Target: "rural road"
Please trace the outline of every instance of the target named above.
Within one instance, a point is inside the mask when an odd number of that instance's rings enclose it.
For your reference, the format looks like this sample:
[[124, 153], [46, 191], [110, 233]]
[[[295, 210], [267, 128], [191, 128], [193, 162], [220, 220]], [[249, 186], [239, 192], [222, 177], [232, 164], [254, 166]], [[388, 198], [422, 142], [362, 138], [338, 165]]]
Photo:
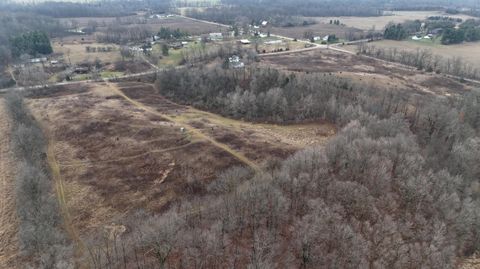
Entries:
[[[110, 78], [99, 79], [95, 80], [89, 80], [65, 82], [50, 84], [8, 88], [0, 89], [0, 94], [6, 93], [12, 90], [22, 91], [27, 90], [40, 89], [54, 86], [77, 85], [86, 83], [103, 82], [110, 82], [119, 79], [124, 79], [141, 77], [154, 74], [158, 72], [168, 70], [165, 68], [160, 68], [150, 62], [145, 58], [142, 58], [154, 69], [149, 71]], [[305, 43], [307, 45], [312, 47], [308, 47], [296, 50], [259, 54], [258, 57], [276, 56], [304, 52], [319, 49], [329, 49], [335, 51], [352, 55], [356, 55], [356, 53], [340, 48], [343, 45], [352, 45], [372, 41], [369, 39], [361, 39], [363, 40], [350, 41], [348, 42], [325, 45], [314, 43], [307, 40], [297, 40], [297, 42]], [[176, 15], [176, 16], [190, 20], [212, 25], [229, 28], [231, 26], [225, 24], [197, 19], [181, 15]], [[388, 61], [365, 55], [361, 56], [382, 62], [396, 65], [403, 68], [412, 69], [412, 67], [397, 63]], [[442, 74], [445, 76], [453, 79], [462, 80], [480, 85], [480, 80], [469, 79], [447, 74]], [[271, 34], [271, 36], [279, 38], [293, 41], [294, 38], [275, 34]], [[178, 66], [177, 69], [186, 68], [186, 66]]]

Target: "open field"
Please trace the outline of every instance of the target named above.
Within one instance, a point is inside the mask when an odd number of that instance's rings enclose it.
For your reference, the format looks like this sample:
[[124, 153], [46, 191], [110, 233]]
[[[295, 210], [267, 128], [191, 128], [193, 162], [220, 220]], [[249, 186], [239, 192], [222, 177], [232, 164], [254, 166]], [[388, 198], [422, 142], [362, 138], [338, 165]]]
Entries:
[[437, 11], [395, 11], [387, 15], [375, 17], [335, 17], [315, 18], [311, 18], [316, 20], [321, 23], [329, 23], [330, 20], [340, 20], [340, 23], [345, 25], [349, 27], [352, 27], [364, 30], [369, 30], [373, 28], [378, 31], [382, 31], [387, 24], [391, 22], [397, 23], [401, 23], [410, 20], [421, 20], [427, 17], [432, 16], [448, 16], [454, 18], [460, 18], [464, 20], [471, 18], [470, 16], [461, 14], [451, 15], [443, 12]]
[[[68, 63], [76, 64], [84, 62], [92, 62], [97, 58], [101, 61], [105, 63], [112, 63], [121, 59], [121, 57], [117, 46], [113, 44], [87, 43], [83, 44], [75, 42], [70, 43], [62, 42], [53, 42], [53, 47], [54, 53], [58, 53], [63, 54], [64, 60]], [[111, 47], [114, 49], [109, 52], [86, 52], [86, 47]]]
[[28, 102], [32, 112], [48, 130], [62, 183], [66, 206], [75, 229], [84, 237], [92, 230], [110, 225], [114, 220], [141, 209], [153, 212], [164, 211], [172, 202], [189, 195], [202, 193], [204, 187], [219, 172], [231, 166], [244, 164], [243, 159], [260, 166], [270, 158], [284, 158], [306, 145], [322, 144], [335, 132], [335, 128], [328, 124], [315, 123], [285, 126], [265, 124], [254, 124], [224, 118], [220, 116], [175, 104], [158, 95], [152, 85], [139, 83], [120, 83], [66, 88], [52, 93], [47, 96], [32, 96]]
[[[448, 45], [442, 45], [437, 42], [425, 41], [415, 41], [411, 40], [405, 41], [381, 40], [370, 44], [377, 47], [382, 48], [396, 48], [399, 50], [407, 50], [414, 51], [418, 49], [429, 49], [433, 54], [437, 54], [442, 56], [445, 58], [461, 57], [466, 61], [480, 68], [480, 42], [469, 42], [460, 44]], [[345, 48], [351, 51], [355, 51], [357, 46], [346, 46]]]
[[314, 51], [278, 56], [270, 56], [263, 57], [263, 64], [291, 71], [300, 72], [310, 72], [333, 73], [349, 78], [358, 83], [374, 88], [383, 89], [398, 90], [420, 94], [434, 94], [442, 96], [463, 93], [472, 89], [471, 85], [465, 84], [443, 76], [424, 72], [420, 72], [413, 68], [408, 68], [395, 64], [364, 57], [328, 50], [314, 50]]
[[306, 26], [288, 27], [272, 27], [271, 32], [274, 34], [285, 36], [292, 38], [300, 39], [304, 39], [304, 33], [308, 31], [313, 32], [314, 36], [318, 36], [323, 37], [326, 35], [331, 35], [333, 34], [342, 39], [351, 39], [348, 37], [353, 36], [359, 38], [363, 31], [353, 27], [349, 27], [333, 25], [328, 23], [319, 23], [311, 25]]
[[[87, 27], [89, 22], [93, 21], [97, 23], [100, 26], [105, 26], [105, 25], [114, 23], [117, 19], [114, 17], [77, 17], [75, 18], [59, 18], [59, 21], [64, 24], [74, 24], [78, 26], [79, 27]], [[133, 19], [137, 17], [138, 16], [125, 16], [120, 18], [124, 19], [129, 18], [129, 19]]]
[[[268, 53], [289, 50], [296, 50], [305, 48], [305, 43], [301, 42], [288, 40], [272, 37], [270, 38], [262, 38], [258, 40], [259, 45], [258, 46], [258, 50], [262, 53]], [[244, 46], [242, 47], [248, 48], [253, 50], [255, 47], [254, 43], [249, 45]], [[267, 43], [272, 41], [274, 42], [278, 41], [282, 41], [279, 43]]]
[[[177, 16], [172, 17], [153, 19], [148, 19], [146, 24], [137, 24], [121, 25], [127, 27], [144, 27], [150, 31], [157, 32], [163, 27], [174, 29], [179, 29], [183, 31], [187, 32], [192, 35], [198, 35], [205, 34], [213, 32], [221, 32], [226, 30], [227, 28], [221, 26], [192, 20]], [[104, 27], [98, 27], [97, 30], [100, 31], [104, 31], [107, 29]]]
[[11, 143], [10, 131], [11, 127], [11, 122], [8, 116], [5, 105], [4, 100], [0, 98], [0, 142], [1, 146], [0, 151], [0, 268], [17, 268], [18, 242], [17, 238], [18, 226], [15, 203], [15, 158], [10, 145]]

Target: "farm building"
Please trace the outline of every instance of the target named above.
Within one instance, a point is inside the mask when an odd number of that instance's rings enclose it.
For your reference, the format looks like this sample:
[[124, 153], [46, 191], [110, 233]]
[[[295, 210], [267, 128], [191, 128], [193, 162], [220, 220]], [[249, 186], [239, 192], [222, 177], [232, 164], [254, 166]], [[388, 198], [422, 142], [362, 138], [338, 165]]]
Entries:
[[35, 58], [30, 60], [29, 62], [32, 63], [40, 63], [48, 61], [46, 60], [48, 59], [44, 57], [42, 58]]
[[210, 33], [209, 36], [210, 40], [222, 40], [223, 38], [223, 34], [221, 33]]
[[243, 68], [245, 66], [243, 62], [241, 62], [240, 57], [236, 55], [231, 56], [233, 57], [229, 57], [229, 63], [232, 68]]

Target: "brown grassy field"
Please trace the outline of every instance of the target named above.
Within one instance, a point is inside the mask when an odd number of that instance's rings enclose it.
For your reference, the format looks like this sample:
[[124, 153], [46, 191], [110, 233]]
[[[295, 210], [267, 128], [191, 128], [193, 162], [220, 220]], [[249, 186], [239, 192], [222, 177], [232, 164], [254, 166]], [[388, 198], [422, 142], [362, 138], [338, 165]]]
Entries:
[[370, 30], [373, 26], [377, 30], [382, 30], [388, 23], [392, 22], [396, 23], [400, 23], [404, 22], [408, 20], [421, 20], [427, 17], [432, 16], [449, 16], [455, 18], [467, 19], [472, 17], [463, 14], [451, 15], [438, 11], [395, 11], [390, 13], [385, 16], [371, 17], [336, 17], [316, 18], [312, 18], [319, 22], [324, 23], [329, 23], [330, 20], [340, 20], [341, 23], [349, 27], [352, 27], [364, 30]]
[[[112, 63], [121, 59], [120, 52], [119, 54], [118, 46], [113, 44], [87, 43], [82, 43], [77, 41], [67, 42], [53, 41], [53, 47], [54, 53], [58, 53], [63, 54], [64, 62], [75, 64], [81, 63], [86, 61], [91, 62], [98, 58], [101, 61], [105, 63]], [[115, 48], [110, 52], [98, 52], [92, 53], [93, 52], [86, 53], [86, 46], [93, 47], [110, 47]]]
[[304, 33], [307, 31], [312, 31], [315, 36], [319, 36], [323, 37], [326, 35], [330, 35], [335, 34], [339, 38], [346, 39], [351, 33], [355, 35], [359, 35], [362, 31], [353, 27], [349, 27], [333, 25], [326, 23], [319, 23], [311, 25], [306, 26], [288, 27], [274, 27], [271, 29], [271, 33], [289, 37], [291, 38], [304, 39]]
[[[266, 124], [255, 124], [229, 119], [213, 114], [173, 103], [160, 96], [151, 85], [139, 83], [121, 83], [117, 84], [96, 84], [89, 86], [76, 86], [52, 92], [48, 95], [31, 96], [28, 103], [33, 113], [47, 130], [61, 181], [62, 191], [71, 225], [81, 238], [86, 238], [90, 231], [106, 228], [114, 222], [140, 209], [152, 212], [161, 212], [179, 199], [188, 199], [188, 195], [201, 194], [206, 186], [218, 173], [231, 166], [245, 164], [242, 158], [259, 166], [270, 158], [284, 158], [306, 145], [322, 144], [336, 132], [332, 125], [322, 123], [282, 126]], [[181, 131], [186, 126], [186, 132]]]
[[[59, 19], [61, 23], [66, 24], [73, 24], [71, 23], [78, 25], [78, 27], [87, 27], [89, 22], [91, 21], [95, 21], [99, 26], [101, 26], [113, 23], [116, 21], [116, 17], [79, 17], [75, 18], [61, 18]], [[121, 17], [124, 18], [134, 18], [137, 16], [128, 16], [126, 17]]]
[[351, 79], [356, 82], [374, 88], [406, 91], [421, 94], [434, 94], [446, 96], [465, 92], [473, 88], [473, 86], [458, 82], [450, 78], [430, 73], [420, 72], [413, 68], [408, 68], [394, 64], [354, 55], [328, 50], [317, 50], [299, 53], [279, 56], [272, 56], [262, 57], [263, 61], [262, 64], [273, 66], [290, 71], [307, 72], [334, 73]]
[[[157, 19], [149, 19], [146, 24], [139, 24], [121, 25], [127, 27], [144, 27], [149, 30], [153, 32], [158, 32], [162, 26], [163, 27], [174, 29], [179, 29], [183, 31], [187, 32], [192, 35], [198, 35], [205, 34], [213, 32], [221, 32], [226, 30], [227, 28], [216, 25], [195, 21], [180, 17], [176, 16], [176, 17], [163, 18]], [[98, 27], [97, 30], [100, 31], [104, 31], [107, 29], [104, 27]]]
[[10, 134], [11, 125], [11, 121], [8, 116], [5, 105], [4, 100], [0, 98], [0, 131], [0, 142], [1, 146], [0, 151], [0, 268], [19, 268], [18, 261], [18, 242], [17, 238], [18, 226], [18, 221], [16, 216], [15, 199], [15, 168], [16, 164], [14, 154], [10, 146], [11, 140]]
[[[370, 44], [377, 47], [388, 48], [396, 48], [399, 50], [407, 49], [406, 50], [414, 51], [418, 49], [426, 49], [431, 50], [431, 53], [440, 55], [446, 58], [461, 57], [467, 62], [480, 68], [480, 42], [469, 42], [461, 44], [447, 45], [443, 45], [436, 43], [413, 41], [404, 41], [384, 40], [380, 40]], [[353, 46], [347, 46], [346, 48], [351, 51], [355, 51], [357, 47]]]

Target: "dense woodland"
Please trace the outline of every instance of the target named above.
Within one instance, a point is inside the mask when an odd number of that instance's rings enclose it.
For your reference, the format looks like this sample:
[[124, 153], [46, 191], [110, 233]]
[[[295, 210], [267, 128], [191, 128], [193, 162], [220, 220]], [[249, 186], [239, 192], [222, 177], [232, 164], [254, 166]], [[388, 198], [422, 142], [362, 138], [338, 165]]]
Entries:
[[46, 33], [37, 31], [28, 32], [18, 36], [11, 39], [11, 44], [12, 56], [17, 57], [21, 56], [22, 54], [26, 54], [34, 56], [40, 55], [47, 55], [53, 53], [53, 50], [51, 45], [50, 40]]
[[382, 14], [380, 10], [374, 6], [368, 4], [367, 1], [358, 1], [354, 3], [347, 1], [266, 1], [259, 2], [255, 1], [225, 1], [226, 6], [208, 8], [201, 11], [191, 10], [188, 15], [196, 18], [218, 22], [226, 24], [233, 24], [238, 21], [246, 18], [249, 23], [260, 24], [263, 20], [267, 20], [277, 26], [297, 26], [310, 24], [314, 22], [298, 17], [302, 16], [378, 16]]
[[458, 29], [454, 28], [446, 28], [442, 36], [442, 44], [448, 45], [451, 44], [456, 44], [464, 42], [474, 42], [480, 40], [480, 20], [476, 20], [470, 19], [461, 24]]
[[[432, 33], [436, 36], [441, 35], [441, 43], [445, 45], [454, 44], [458, 44], [464, 42], [474, 42], [480, 40], [480, 20], [470, 19], [463, 22], [461, 19], [454, 19], [450, 17], [433, 16], [428, 18], [424, 21], [417, 20], [413, 21], [409, 21], [399, 24], [392, 24], [387, 25], [384, 31], [384, 38], [394, 40], [403, 40], [413, 35], [424, 35]], [[422, 22], [424, 26], [422, 27]]]
[[164, 13], [169, 9], [171, 0], [162, 0], [158, 1], [154, 0], [130, 1], [126, 0], [113, 0], [115, 1], [82, 2], [78, 1], [77, 3], [71, 2], [66, 2], [48, 1], [35, 4], [26, 5], [14, 4], [5, 5], [3, 8], [4, 11], [30, 13], [58, 18], [85, 17], [120, 17], [134, 14], [139, 10], [148, 8], [157, 13]]
[[58, 36], [65, 34], [65, 28], [57, 21], [51, 18], [42, 16], [32, 16], [31, 14], [19, 13], [12, 13], [0, 12], [0, 59], [1, 67], [4, 67], [12, 61], [12, 57], [17, 57], [24, 53], [40, 53], [47, 54], [51, 52], [49, 48], [48, 49], [49, 42], [48, 38]]

